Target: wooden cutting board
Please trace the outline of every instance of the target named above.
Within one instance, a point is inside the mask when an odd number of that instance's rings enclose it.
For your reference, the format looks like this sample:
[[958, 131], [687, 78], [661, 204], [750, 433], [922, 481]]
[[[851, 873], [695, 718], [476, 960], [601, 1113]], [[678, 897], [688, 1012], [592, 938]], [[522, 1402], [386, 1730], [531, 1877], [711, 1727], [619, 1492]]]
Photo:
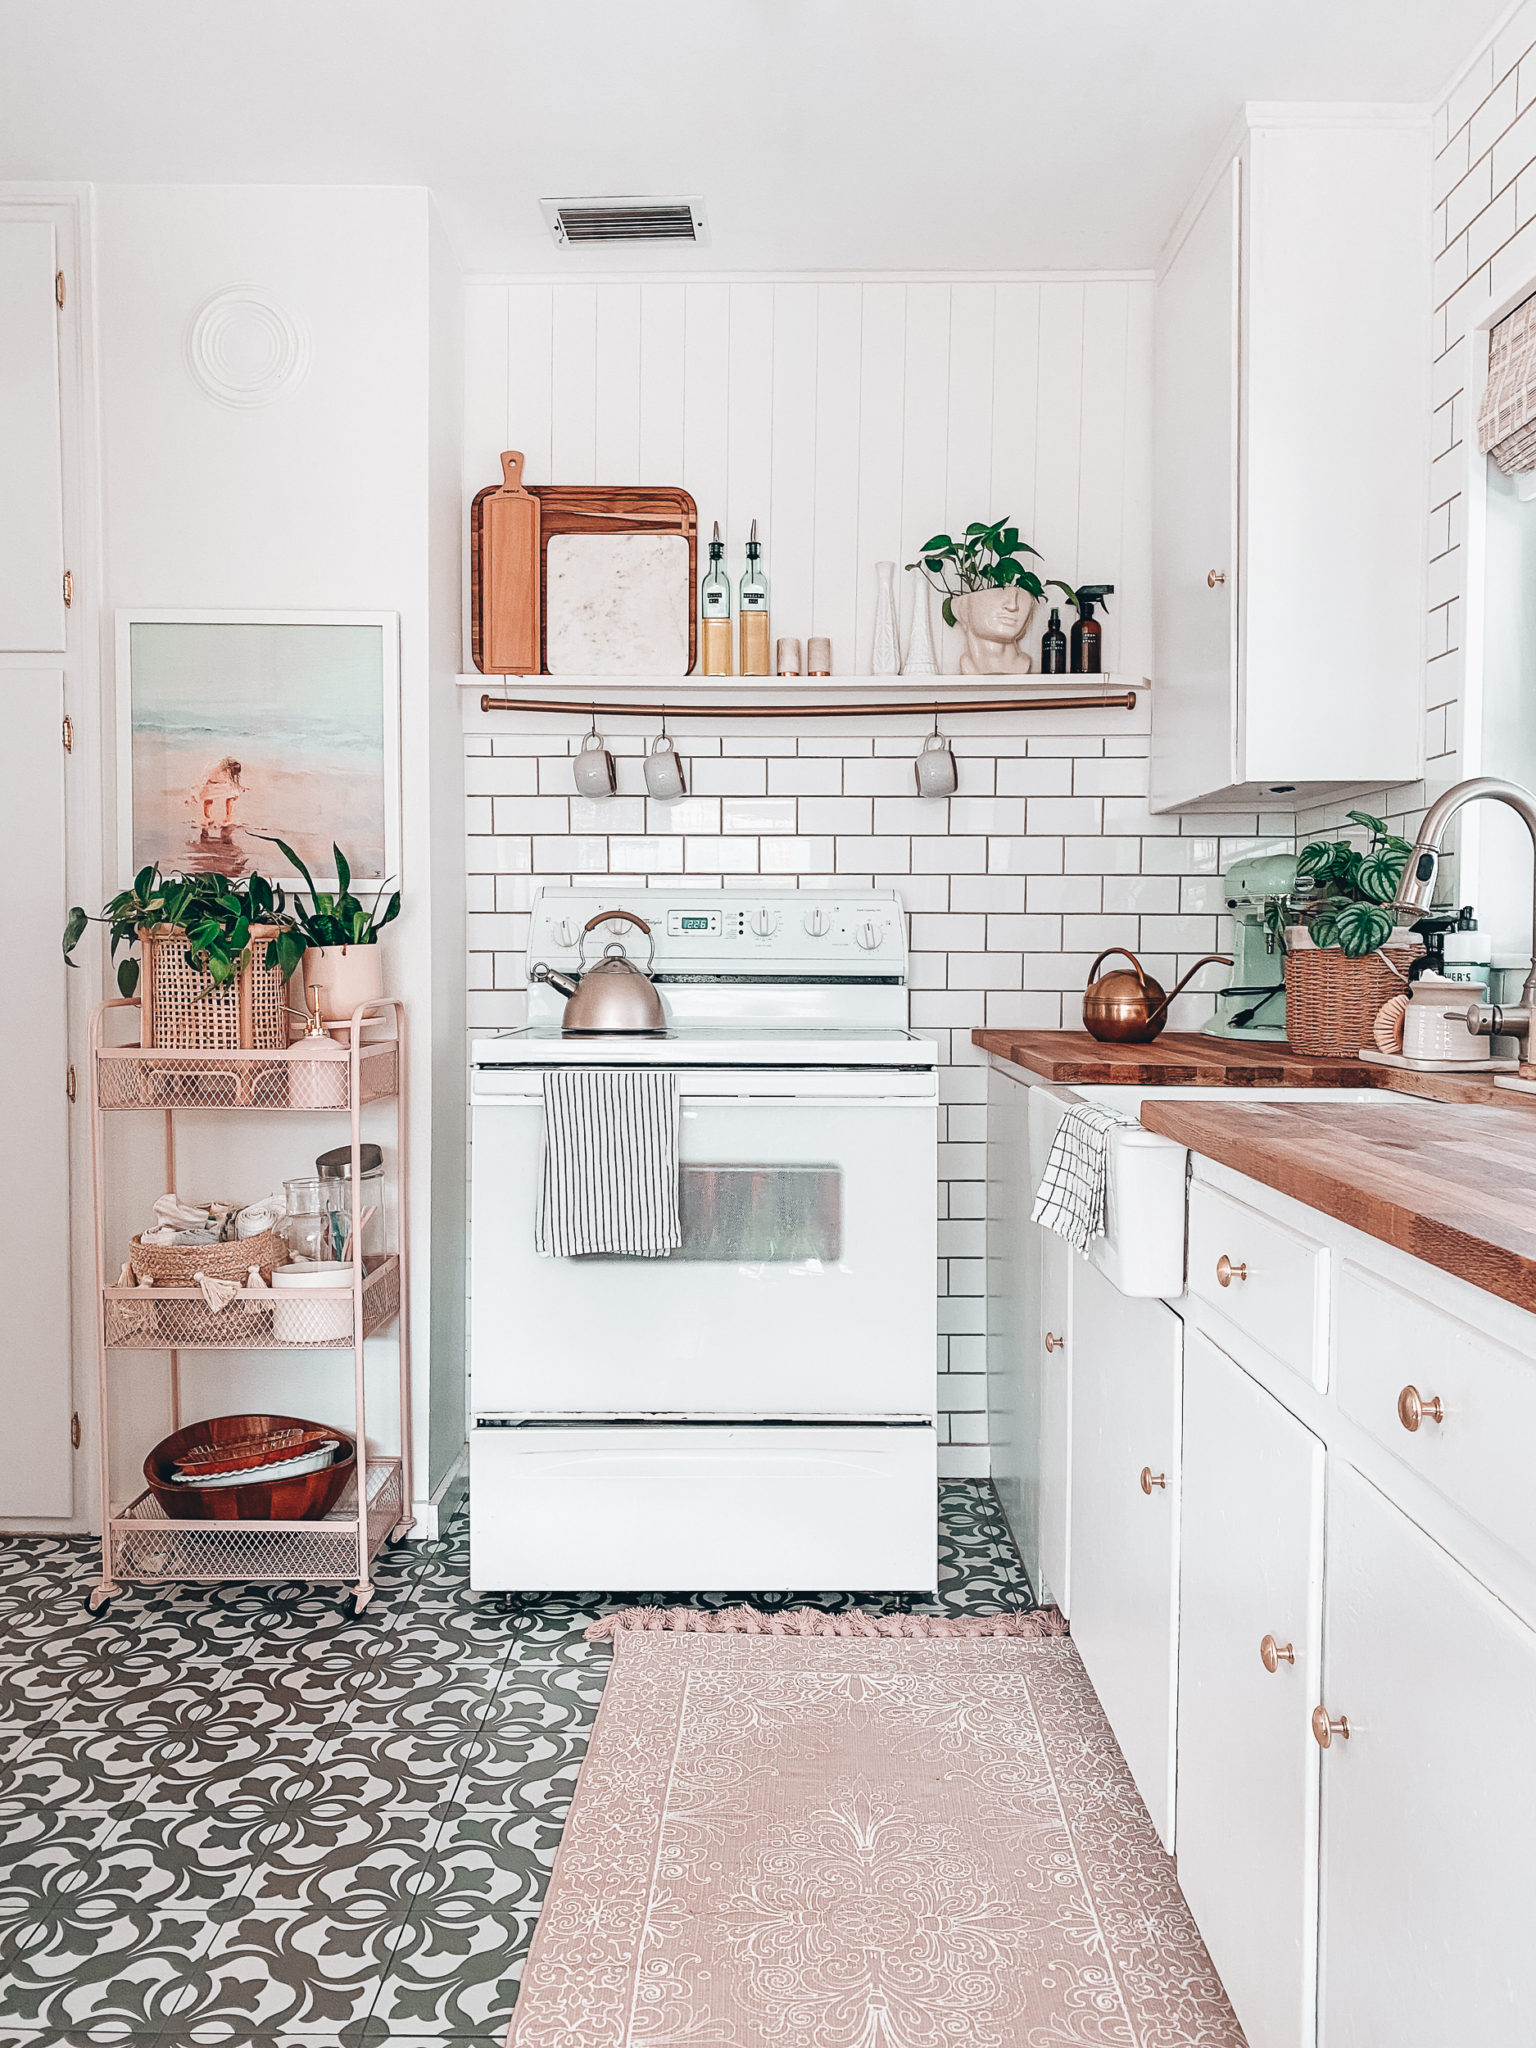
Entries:
[[[509, 452], [502, 457], [507, 483], [482, 490], [472, 502], [471, 526], [472, 657], [483, 673], [548, 673], [545, 599], [548, 541], [555, 535], [606, 534], [678, 534], [687, 540], [687, 586], [684, 596], [688, 626], [687, 671], [691, 673], [697, 658], [697, 508], [692, 496], [680, 487], [520, 485], [522, 455]], [[506, 516], [502, 508], [515, 489], [518, 496], [533, 503], [536, 517], [530, 557], [525, 530], [517, 542], [516, 568], [505, 571], [496, 559], [500, 536], [490, 523]], [[516, 661], [504, 658], [513, 637], [502, 616], [509, 612], [513, 622], [530, 617], [532, 646], [518, 639]]]
[[472, 654], [477, 668], [486, 673], [537, 674], [541, 666], [541, 524], [539, 499], [522, 486], [523, 453], [511, 450], [502, 454], [504, 482], [477, 494], [472, 507]]

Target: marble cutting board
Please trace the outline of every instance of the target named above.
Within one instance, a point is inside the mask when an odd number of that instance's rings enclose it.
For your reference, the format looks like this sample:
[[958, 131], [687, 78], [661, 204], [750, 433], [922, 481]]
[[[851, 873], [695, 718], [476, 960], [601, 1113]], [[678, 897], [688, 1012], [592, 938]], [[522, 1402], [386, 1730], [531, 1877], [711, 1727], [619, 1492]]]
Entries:
[[551, 534], [546, 543], [546, 672], [552, 675], [686, 675], [689, 664], [689, 627], [693, 600], [688, 539], [683, 534], [608, 533]]

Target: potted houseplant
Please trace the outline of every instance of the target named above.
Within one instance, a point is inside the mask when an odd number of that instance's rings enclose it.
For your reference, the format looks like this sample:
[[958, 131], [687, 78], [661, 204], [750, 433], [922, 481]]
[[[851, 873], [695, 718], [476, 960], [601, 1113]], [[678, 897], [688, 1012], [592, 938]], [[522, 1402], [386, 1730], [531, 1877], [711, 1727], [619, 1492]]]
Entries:
[[922, 545], [918, 561], [906, 566], [919, 569], [943, 598], [942, 615], [947, 624], [961, 628], [965, 643], [960, 662], [961, 674], [1015, 674], [1032, 672], [1035, 661], [1022, 645], [1046, 588], [1055, 587], [1076, 601], [1070, 586], [1056, 579], [1043, 580], [1021, 557], [1040, 553], [1025, 542], [1006, 516], [990, 524], [972, 522], [958, 540], [940, 532]]
[[320, 1014], [325, 1023], [349, 1020], [357, 1006], [382, 996], [382, 963], [378, 943], [380, 931], [400, 914], [401, 896], [397, 889], [386, 899], [389, 881], [381, 883], [372, 905], [366, 905], [352, 893], [350, 865], [339, 846], [333, 846], [337, 883], [335, 890], [319, 890], [302, 858], [285, 841], [272, 840], [308, 885], [309, 898], [294, 894], [294, 931], [277, 936], [277, 957], [288, 973], [302, 957], [306, 996], [320, 992]]
[[282, 888], [257, 874], [240, 880], [219, 873], [162, 874], [152, 862], [94, 918], [78, 905], [71, 909], [62, 940], [66, 964], [92, 921], [107, 925], [114, 959], [126, 947], [139, 955], [118, 960], [116, 981], [123, 997], [141, 996], [141, 1039], [146, 1048], [278, 1049], [287, 1043], [285, 985], [303, 949], [295, 939]]
[[1373, 1023], [1380, 1006], [1403, 986], [1407, 950], [1394, 963], [1385, 949], [1399, 921], [1392, 907], [1411, 848], [1410, 842], [1390, 832], [1383, 819], [1352, 810], [1346, 818], [1368, 836], [1364, 847], [1347, 840], [1314, 841], [1298, 855], [1298, 887], [1293, 897], [1270, 900], [1265, 919], [1285, 946], [1286, 1034], [1293, 1049], [1313, 1057], [1351, 1057], [1371, 1044]]

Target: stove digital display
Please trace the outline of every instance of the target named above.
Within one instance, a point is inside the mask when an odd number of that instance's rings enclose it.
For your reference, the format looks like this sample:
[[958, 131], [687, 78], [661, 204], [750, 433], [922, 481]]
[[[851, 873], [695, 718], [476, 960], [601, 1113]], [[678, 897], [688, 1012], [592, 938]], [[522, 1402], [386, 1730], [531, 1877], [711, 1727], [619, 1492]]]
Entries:
[[666, 928], [668, 936], [718, 936], [722, 928], [721, 912], [715, 911], [694, 913], [671, 908], [666, 914]]

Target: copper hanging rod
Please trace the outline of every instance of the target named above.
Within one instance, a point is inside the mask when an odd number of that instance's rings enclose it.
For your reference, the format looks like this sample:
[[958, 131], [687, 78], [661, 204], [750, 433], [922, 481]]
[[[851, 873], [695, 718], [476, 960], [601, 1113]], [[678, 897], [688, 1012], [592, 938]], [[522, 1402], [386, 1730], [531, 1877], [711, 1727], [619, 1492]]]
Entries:
[[480, 700], [481, 711], [566, 714], [580, 718], [589, 716], [723, 719], [727, 718], [826, 717], [910, 715], [927, 717], [955, 713], [1016, 712], [1041, 710], [1134, 709], [1138, 700], [1134, 690], [1111, 694], [948, 701], [914, 701], [862, 703], [805, 703], [729, 704], [605, 703], [578, 699], [556, 700], [504, 697], [483, 693]]

